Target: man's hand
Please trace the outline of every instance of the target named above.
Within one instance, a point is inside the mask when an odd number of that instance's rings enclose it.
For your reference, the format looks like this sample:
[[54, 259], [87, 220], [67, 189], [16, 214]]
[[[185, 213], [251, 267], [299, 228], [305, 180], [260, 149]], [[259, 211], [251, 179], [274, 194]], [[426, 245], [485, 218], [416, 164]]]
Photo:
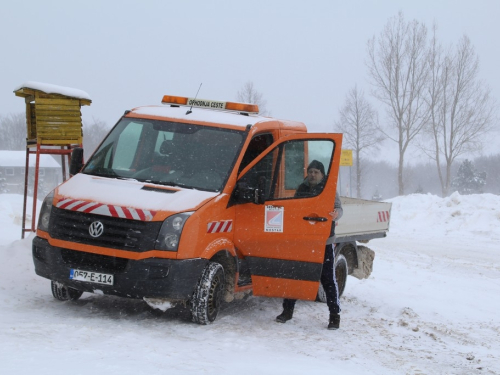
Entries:
[[336, 209], [334, 209], [333, 212], [331, 212], [329, 213], [333, 220], [335, 221], [338, 216], [338, 213]]

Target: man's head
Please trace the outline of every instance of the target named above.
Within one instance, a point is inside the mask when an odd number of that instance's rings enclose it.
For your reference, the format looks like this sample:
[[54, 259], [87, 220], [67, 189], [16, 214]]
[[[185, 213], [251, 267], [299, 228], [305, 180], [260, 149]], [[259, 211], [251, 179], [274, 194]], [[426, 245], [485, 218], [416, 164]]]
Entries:
[[308, 180], [310, 186], [314, 186], [321, 182], [323, 180], [325, 173], [324, 167], [322, 163], [316, 160], [313, 160], [309, 165], [307, 169], [307, 182]]

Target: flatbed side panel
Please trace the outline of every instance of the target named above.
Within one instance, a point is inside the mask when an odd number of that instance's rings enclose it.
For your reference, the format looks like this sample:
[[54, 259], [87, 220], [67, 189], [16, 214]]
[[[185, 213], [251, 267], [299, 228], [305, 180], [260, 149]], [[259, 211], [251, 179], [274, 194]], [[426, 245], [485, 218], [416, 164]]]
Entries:
[[336, 233], [336, 237], [354, 236], [372, 233], [385, 232], [389, 231], [389, 226], [392, 203], [365, 200], [345, 197], [341, 197], [343, 209], [343, 217], [337, 222]]

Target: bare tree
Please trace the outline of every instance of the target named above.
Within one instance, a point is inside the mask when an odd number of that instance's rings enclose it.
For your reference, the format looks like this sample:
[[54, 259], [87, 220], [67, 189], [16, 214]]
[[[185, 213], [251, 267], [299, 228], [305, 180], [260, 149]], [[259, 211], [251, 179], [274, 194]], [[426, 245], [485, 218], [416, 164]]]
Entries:
[[267, 108], [267, 101], [263, 99], [263, 94], [257, 91], [256, 90], [252, 81], [247, 81], [244, 85], [237, 93], [237, 100], [241, 102], [254, 104], [258, 105], [260, 114], [266, 116], [270, 116], [270, 113]]
[[[428, 83], [428, 103], [430, 116], [428, 125], [424, 129], [425, 138], [420, 147], [429, 158], [436, 161], [438, 168], [438, 176], [441, 182], [443, 182], [441, 166], [439, 140], [438, 134], [439, 134], [440, 113], [438, 109], [443, 105], [442, 101], [443, 97], [442, 92], [443, 87], [440, 82], [443, 76], [443, 69], [446, 70], [443, 48], [438, 42], [436, 36], [437, 27], [435, 23], [433, 26], [433, 33], [429, 49], [428, 61], [430, 77]], [[429, 142], [427, 136], [431, 135], [432, 142]]]
[[388, 124], [382, 130], [387, 137], [398, 144], [399, 157], [398, 166], [398, 183], [399, 195], [404, 195], [404, 157], [408, 147], [426, 124], [428, 117], [428, 109], [425, 99], [426, 92], [425, 88], [429, 73], [427, 62], [427, 27], [415, 20], [406, 23], [402, 11], [396, 16], [390, 19], [378, 39], [374, 37], [368, 41], [368, 59], [367, 64], [370, 78], [374, 89], [372, 94], [387, 107]]
[[90, 157], [97, 147], [101, 142], [109, 131], [107, 124], [103, 121], [93, 117], [91, 124], [84, 123], [83, 128], [83, 132], [84, 136], [83, 139], [85, 154], [86, 158]]
[[478, 79], [479, 65], [479, 60], [470, 41], [467, 36], [462, 37], [455, 49], [444, 53], [441, 47], [436, 43], [436, 27], [434, 33], [429, 56], [429, 64], [432, 73], [429, 85], [429, 107], [431, 116], [428, 129], [433, 138], [433, 143], [424, 144], [423, 148], [436, 163], [443, 197], [450, 193], [452, 166], [456, 158], [465, 154], [479, 151], [482, 147], [482, 137], [491, 130], [495, 116], [496, 105], [491, 97], [489, 88]]
[[343, 133], [343, 144], [344, 148], [353, 150], [355, 155], [356, 175], [356, 188], [357, 198], [361, 197], [362, 183], [362, 177], [364, 170], [363, 156], [371, 149], [377, 149], [384, 138], [378, 133], [378, 115], [369, 102], [365, 99], [363, 91], [358, 91], [356, 86], [350, 90], [346, 96], [344, 104], [339, 111], [339, 119], [335, 125], [337, 129]]
[[0, 149], [9, 150], [25, 150], [26, 148], [27, 127], [26, 122], [26, 118], [24, 113], [18, 113], [14, 114], [10, 114], [6, 116], [0, 116]]

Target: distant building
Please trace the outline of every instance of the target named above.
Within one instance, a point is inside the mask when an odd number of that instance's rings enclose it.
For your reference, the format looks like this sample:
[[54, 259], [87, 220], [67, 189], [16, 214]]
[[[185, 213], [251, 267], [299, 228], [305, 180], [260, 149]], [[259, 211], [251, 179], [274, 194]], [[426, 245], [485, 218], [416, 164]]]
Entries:
[[[0, 150], [0, 175], [4, 181], [2, 181], [4, 185], [4, 190], [9, 193], [20, 194], [24, 193], [26, 155], [26, 151], [16, 151]], [[51, 155], [41, 154], [39, 168], [39, 192], [38, 196], [41, 197], [58, 185], [62, 180], [61, 166]], [[29, 172], [29, 194], [32, 195], [33, 184], [35, 173], [36, 155], [30, 155]]]

